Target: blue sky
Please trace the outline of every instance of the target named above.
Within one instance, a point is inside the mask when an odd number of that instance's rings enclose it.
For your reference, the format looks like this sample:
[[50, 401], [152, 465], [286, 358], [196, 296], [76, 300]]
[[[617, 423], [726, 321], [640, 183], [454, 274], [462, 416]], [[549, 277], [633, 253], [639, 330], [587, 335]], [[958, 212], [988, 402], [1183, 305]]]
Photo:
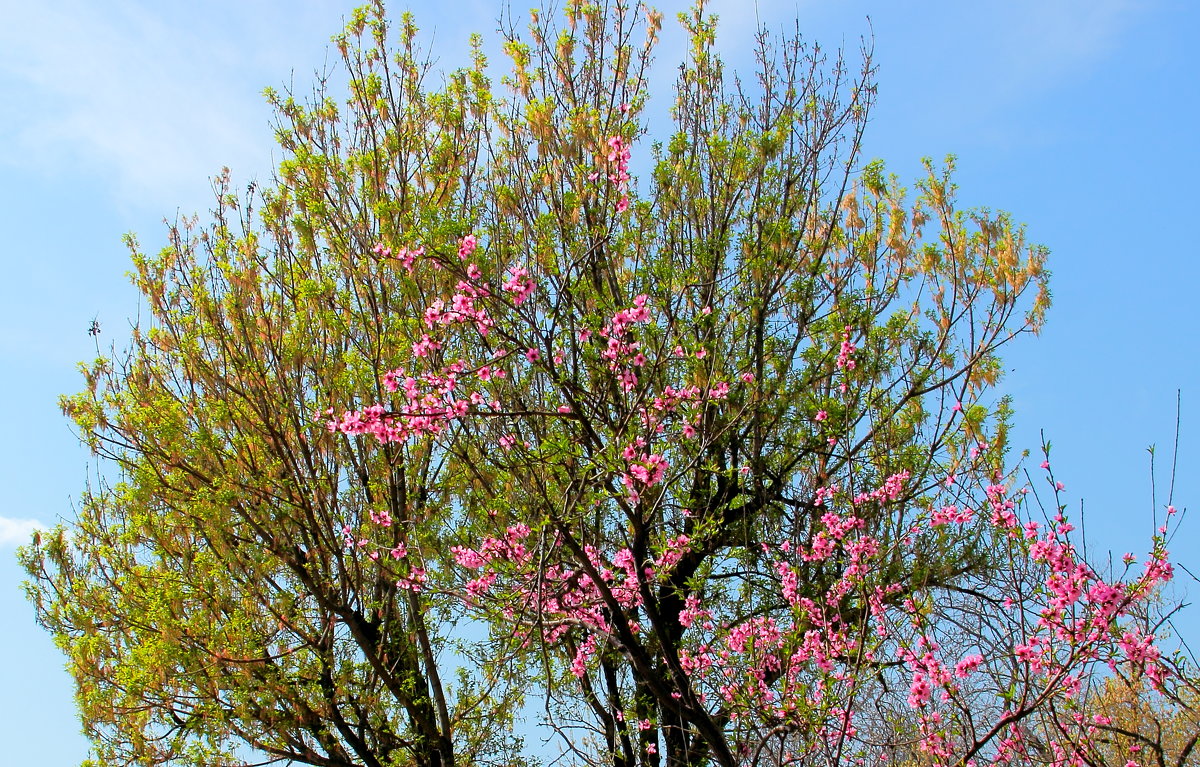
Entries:
[[[1086, 502], [1089, 545], [1097, 551], [1144, 551], [1152, 525], [1147, 445], [1159, 444], [1160, 504], [1165, 502], [1178, 389], [1183, 403], [1176, 505], [1193, 506], [1200, 491], [1200, 348], [1196, 291], [1200, 278], [1194, 207], [1200, 164], [1195, 135], [1200, 109], [1195, 50], [1200, 40], [1200, 7], [1189, 0], [1044, 0], [887, 2], [806, 0], [712, 3], [722, 20], [720, 39], [732, 65], [742, 60], [757, 19], [775, 28], [798, 16], [806, 36], [831, 48], [873, 31], [881, 92], [867, 139], [867, 155], [882, 157], [903, 177], [915, 177], [921, 156], [959, 155], [960, 201], [1010, 210], [1052, 254], [1054, 303], [1045, 332], [1010, 347], [1004, 389], [1016, 399], [1016, 445], [1036, 448], [1040, 429], [1054, 442], [1055, 468], [1074, 503]], [[240, 180], [266, 179], [276, 156], [261, 89], [295, 80], [299, 92], [331, 55], [326, 46], [351, 4], [297, 0], [188, 3], [0, 0], [0, 265], [0, 401], [8, 403], [8, 438], [0, 442], [0, 603], [6, 630], [0, 633], [0, 738], [9, 764], [72, 765], [86, 756], [62, 660], [21, 595], [13, 551], [34, 521], [49, 524], [71, 515], [71, 500], [87, 479], [88, 461], [57, 409], [56, 396], [82, 386], [74, 365], [96, 353], [86, 329], [97, 317], [106, 343], [124, 336], [140, 305], [124, 276], [129, 264], [120, 235], [134, 230], [148, 250], [162, 246], [164, 218], [208, 209], [209, 177], [226, 164]], [[460, 63], [469, 31], [492, 31], [498, 3], [449, 1], [410, 4], [444, 65]], [[1188, 519], [1171, 549], [1177, 560], [1200, 574], [1200, 522]], [[658, 94], [668, 87], [681, 40], [669, 22], [660, 55]], [[1183, 630], [1200, 643], [1200, 620], [1192, 616]], [[669, 18], [682, 3], [661, 3]]]

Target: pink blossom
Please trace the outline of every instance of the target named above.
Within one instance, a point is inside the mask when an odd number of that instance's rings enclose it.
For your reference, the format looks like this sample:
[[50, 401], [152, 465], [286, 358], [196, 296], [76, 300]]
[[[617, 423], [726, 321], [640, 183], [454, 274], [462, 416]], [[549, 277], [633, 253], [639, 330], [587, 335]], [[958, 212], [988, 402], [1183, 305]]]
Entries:
[[617, 213], [623, 213], [629, 208], [630, 200], [626, 193], [630, 176], [628, 172], [628, 167], [631, 156], [630, 151], [622, 138], [615, 135], [608, 138], [607, 143], [610, 149], [606, 157], [607, 161], [615, 167], [608, 173], [608, 180], [615, 185], [620, 197], [616, 206]]
[[655, 454], [641, 456], [640, 461], [631, 465], [628, 471], [629, 475], [639, 484], [644, 487], [650, 487], [661, 481], [668, 466], [667, 462], [661, 455]]
[[858, 348], [850, 341], [851, 335], [851, 326], [846, 326], [840, 348], [836, 364], [839, 369], [852, 370], [856, 368], [856, 362], [851, 358]]
[[459, 240], [458, 254], [459, 258], [465, 260], [476, 250], [478, 242], [476, 236], [472, 234], [468, 234]]
[[578, 649], [571, 665], [572, 673], [577, 677], [582, 678], [586, 673], [586, 663], [595, 654], [595, 636], [589, 636], [587, 640]]
[[954, 674], [957, 678], [964, 679], [975, 669], [983, 663], [983, 656], [979, 654], [974, 654], [966, 657], [959, 661], [955, 667]]
[[514, 295], [513, 303], [518, 306], [524, 303], [537, 287], [525, 267], [510, 267], [508, 271], [510, 277], [502, 284], [501, 289]]

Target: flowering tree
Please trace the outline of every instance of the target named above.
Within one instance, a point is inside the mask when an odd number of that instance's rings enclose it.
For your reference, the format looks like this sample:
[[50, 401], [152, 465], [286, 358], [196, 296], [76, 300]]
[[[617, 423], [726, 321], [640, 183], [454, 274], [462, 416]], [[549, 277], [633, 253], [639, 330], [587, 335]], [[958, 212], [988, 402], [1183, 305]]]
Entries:
[[89, 389], [64, 403], [95, 450], [124, 467], [123, 482], [86, 495], [73, 538], [61, 531], [25, 552], [41, 617], [71, 655], [85, 720], [104, 760], [120, 763], [237, 763], [240, 748], [294, 764], [441, 764], [520, 761], [513, 717], [526, 693], [543, 700], [542, 719], [581, 762], [633, 765], [1022, 761], [1094, 764], [1083, 685], [1094, 667], [1131, 665], [1160, 688], [1169, 680], [1152, 635], [1120, 622], [1171, 576], [1161, 536], [1143, 567], [1106, 579], [1082, 561], [1057, 501], [1035, 523], [1005, 459], [1008, 405], [994, 396], [1001, 344], [1040, 325], [1047, 302], [1045, 256], [1006, 215], [957, 210], [950, 170], [930, 164], [912, 196], [858, 149], [874, 93], [869, 53], [855, 70], [794, 38], [759, 37], [754, 85], [729, 85], [713, 48], [715, 21], [699, 8], [681, 17], [689, 41], [666, 136], [646, 140], [647, 72], [662, 16], [640, 7], [567, 3], [561, 23], [535, 13], [527, 36], [506, 28], [507, 95], [493, 94], [478, 40], [472, 66], [430, 90], [408, 16], [394, 51], [381, 6], [358, 12], [339, 41], [351, 87], [344, 106], [319, 91], [307, 106], [272, 92], [285, 159], [274, 187], [240, 201], [223, 181], [212, 225], [182, 224], [158, 258], [133, 252], [154, 320], [121, 364], [102, 359], [88, 370]]
[[1098, 689], [1093, 702], [1098, 712], [1092, 716], [1099, 721], [1093, 736], [1107, 763], [1122, 763], [1131, 758], [1145, 764], [1180, 767], [1197, 763], [1196, 745], [1200, 739], [1200, 709], [1197, 705], [1197, 691], [1195, 682], [1182, 675], [1174, 676], [1177, 683], [1164, 695], [1155, 695], [1144, 678], [1122, 674], [1108, 678]]

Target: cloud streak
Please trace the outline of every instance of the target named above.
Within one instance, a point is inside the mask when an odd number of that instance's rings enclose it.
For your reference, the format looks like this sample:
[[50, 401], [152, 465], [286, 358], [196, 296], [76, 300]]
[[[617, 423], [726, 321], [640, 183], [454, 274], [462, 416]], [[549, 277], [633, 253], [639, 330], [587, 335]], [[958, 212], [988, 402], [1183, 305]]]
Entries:
[[[337, 24], [325, 30], [325, 21], [314, 22], [321, 32], [290, 26], [292, 41], [265, 19], [238, 18], [219, 8], [191, 19], [132, 2], [100, 4], [63, 0], [59, 2], [13, 4], [0, 34], [0, 78], [11, 113], [20, 117], [0, 127], [0, 162], [50, 177], [76, 177], [81, 170], [97, 177], [124, 204], [168, 203], [207, 204], [207, 179], [225, 165], [233, 167], [240, 177], [270, 171], [272, 145], [268, 109], [261, 96], [261, 88], [288, 76], [281, 53], [300, 36], [321, 48]], [[241, 29], [219, 36], [212, 27]]]
[[36, 520], [12, 519], [0, 516], [0, 548], [27, 544], [34, 530], [47, 529], [47, 525]]
[[[274, 4], [213, 3], [202, 13], [127, 1], [99, 5], [79, 0], [13, 4], [0, 28], [0, 82], [12, 119], [0, 125], [0, 163], [67, 178], [82, 169], [102, 177], [122, 203], [207, 206], [207, 179], [226, 164], [240, 177], [265, 174], [272, 167], [268, 115], [259, 88], [287, 79], [291, 66], [309, 66], [339, 25], [339, 15], [299, 0], [284, 13]], [[972, 24], [952, 7], [928, 9], [924, 33], [933, 37], [925, 48], [941, 57], [929, 67], [944, 76], [947, 62], [956, 62], [948, 82], [957, 103], [972, 99], [981, 110], [1060, 84], [1107, 54], [1138, 11], [1132, 0], [1069, 0], [1056, 4], [1023, 0], [1010, 4], [986, 4], [971, 11]], [[758, 21], [774, 28], [798, 14], [806, 31], [834, 11], [806, 0], [759, 0], [749, 9], [730, 0], [714, 0], [712, 10], [723, 17], [721, 35], [735, 59], [743, 53]], [[838, 12], [840, 29], [867, 32], [868, 4], [850, 4]], [[436, 44], [457, 49], [468, 25], [442, 18]], [[985, 70], [957, 65], [972, 60], [967, 47], [987, 50]], [[674, 60], [679, 35], [669, 28], [660, 59]], [[478, 20], [490, 18], [474, 3]], [[880, 44], [891, 34], [881, 27]], [[890, 14], [880, 11], [885, 28]]]

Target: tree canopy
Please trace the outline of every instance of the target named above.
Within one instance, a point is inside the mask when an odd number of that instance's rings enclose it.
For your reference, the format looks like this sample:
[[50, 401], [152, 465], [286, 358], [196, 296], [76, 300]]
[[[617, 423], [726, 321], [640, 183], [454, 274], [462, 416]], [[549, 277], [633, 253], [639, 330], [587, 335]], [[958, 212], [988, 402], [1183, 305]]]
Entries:
[[218, 179], [212, 215], [177, 222], [157, 255], [129, 242], [149, 318], [134, 327], [131, 346], [85, 366], [86, 390], [62, 401], [101, 467], [68, 527], [41, 536], [23, 553], [40, 619], [68, 654], [84, 725], [102, 764], [520, 765], [532, 759], [521, 735], [554, 733], [575, 763], [633, 765], [835, 764], [888, 759], [944, 764], [984, 758], [1096, 764], [1079, 693], [1083, 673], [1097, 663], [1130, 664], [1162, 688], [1168, 673], [1150, 633], [1119, 623], [1171, 575], [1161, 534], [1143, 568], [1106, 580], [1081, 559], [1056, 496], [1033, 522], [1007, 452], [1008, 403], [996, 394], [1002, 344], [1040, 326], [1049, 300], [1045, 255], [1006, 214], [957, 207], [950, 159], [908, 189], [860, 150], [875, 92], [870, 49], [854, 63], [793, 36], [758, 35], [753, 77], [732, 79], [714, 52], [716, 20], [700, 7], [679, 17], [689, 42], [664, 133], [649, 133], [649, 67], [663, 17], [641, 5], [570, 1], [560, 13], [534, 12], [528, 30], [501, 27], [510, 68], [495, 90], [477, 37], [471, 63], [435, 86], [411, 16], [391, 24], [379, 3], [356, 12], [337, 42], [347, 93], [322, 80], [309, 98], [269, 90], [284, 158], [272, 183], [237, 193], [228, 173]]

